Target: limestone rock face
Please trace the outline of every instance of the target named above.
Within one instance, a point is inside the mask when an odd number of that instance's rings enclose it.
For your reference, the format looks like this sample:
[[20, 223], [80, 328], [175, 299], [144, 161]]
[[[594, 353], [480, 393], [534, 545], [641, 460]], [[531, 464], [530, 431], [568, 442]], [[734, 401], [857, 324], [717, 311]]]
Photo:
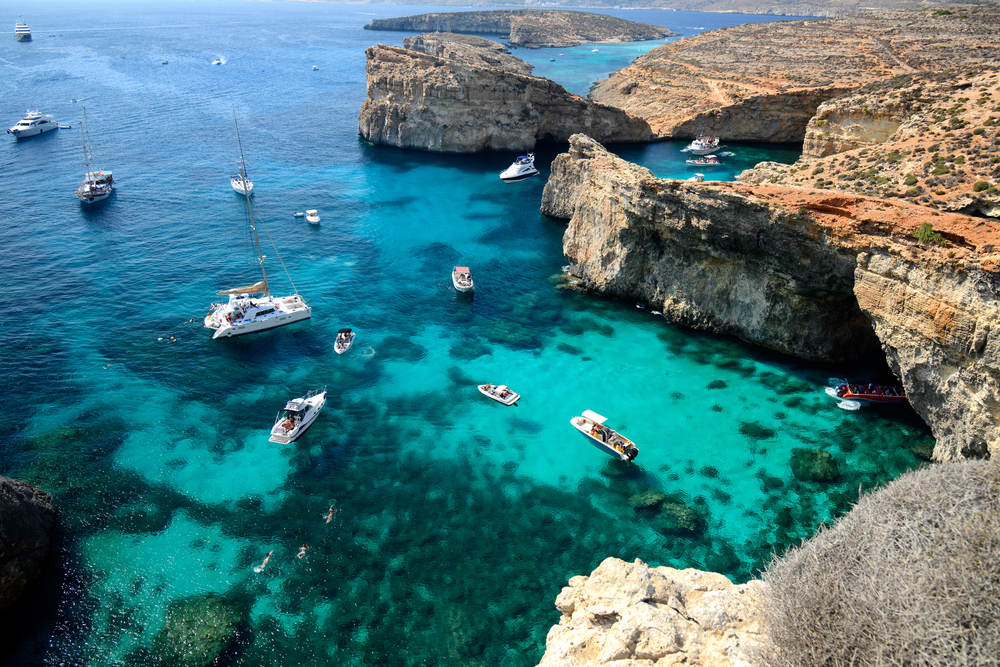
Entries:
[[55, 522], [55, 512], [48, 494], [24, 482], [6, 477], [0, 477], [0, 610], [8, 607], [24, 589], [29, 580], [38, 577], [41, 571], [41, 564], [48, 552], [50, 534]]
[[[1000, 227], [995, 221], [940, 212], [901, 201], [803, 188], [735, 183], [696, 183], [654, 178], [648, 170], [617, 158], [591, 139], [581, 135], [572, 137], [569, 152], [556, 158], [543, 195], [542, 213], [570, 220], [562, 243], [572, 271], [586, 288], [632, 300], [644, 300], [673, 322], [726, 334], [804, 358], [818, 360], [850, 359], [879, 343], [906, 391], [912, 406], [930, 426], [937, 441], [933, 458], [943, 460], [1000, 454], [1000, 253], [997, 249]], [[940, 231], [942, 246], [917, 241], [917, 229], [926, 224]]]
[[394, 30], [498, 34], [509, 36], [510, 45], [530, 48], [575, 46], [585, 42], [613, 42], [661, 39], [675, 34], [659, 26], [638, 23], [605, 15], [577, 11], [524, 9], [503, 9], [463, 12], [437, 13], [374, 20], [363, 28], [373, 30]]
[[404, 48], [440, 57], [455, 62], [461, 62], [469, 65], [501, 69], [527, 75], [531, 74], [533, 66], [517, 57], [512, 56], [507, 48], [498, 42], [477, 36], [452, 33], [428, 33], [412, 37], [405, 37], [403, 41]]
[[[705, 132], [728, 140], [801, 141], [809, 121], [820, 104], [842, 93], [876, 82], [919, 73], [943, 73], [959, 67], [993, 67], [990, 63], [1000, 56], [1000, 43], [995, 36], [1000, 10], [993, 8], [971, 8], [967, 11], [936, 15], [930, 11], [902, 11], [820, 20], [792, 21], [736, 26], [699, 34], [650, 50], [628, 67], [597, 83], [588, 97], [646, 119], [658, 138], [692, 137]], [[859, 126], [859, 141], [869, 132], [879, 134], [892, 128]]]
[[539, 139], [566, 140], [582, 128], [605, 142], [647, 141], [651, 136], [647, 123], [617, 109], [590, 102], [570, 93], [552, 81], [506, 70], [475, 66], [407, 49], [379, 45], [366, 50], [368, 99], [363, 103], [359, 116], [359, 134], [374, 143], [445, 153], [469, 153], [483, 150], [516, 151], [531, 150]]
[[761, 583], [756, 581], [735, 587], [724, 575], [690, 569], [678, 570], [666, 567], [651, 568], [638, 559], [632, 563], [608, 557], [588, 576], [575, 576], [557, 597], [556, 607], [563, 613], [559, 623], [551, 628], [546, 638], [546, 651], [538, 667], [573, 667], [610, 664], [620, 667], [685, 664], [694, 667], [749, 665], [747, 651], [757, 642], [758, 628], [754, 613], [754, 602]]
[[645, 301], [675, 323], [734, 336], [810, 360], [841, 360], [878, 345], [853, 295], [854, 254], [831, 247], [825, 231], [805, 217], [774, 210], [767, 203], [738, 193], [687, 182], [657, 179], [647, 170], [619, 159], [589, 138], [579, 135], [572, 137], [570, 151], [553, 161], [551, 176], [543, 194], [542, 212], [550, 216], [571, 219], [563, 240], [565, 254], [588, 288], [625, 298]]

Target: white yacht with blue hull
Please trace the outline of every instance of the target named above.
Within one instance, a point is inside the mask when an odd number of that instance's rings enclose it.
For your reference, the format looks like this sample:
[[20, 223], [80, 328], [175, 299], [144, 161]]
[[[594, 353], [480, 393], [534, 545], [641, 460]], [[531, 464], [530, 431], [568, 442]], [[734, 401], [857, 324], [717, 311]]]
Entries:
[[613, 457], [625, 461], [633, 461], [638, 454], [638, 450], [634, 443], [615, 431], [604, 425], [606, 418], [590, 410], [584, 410], [581, 416], [571, 418], [571, 424], [594, 446]]

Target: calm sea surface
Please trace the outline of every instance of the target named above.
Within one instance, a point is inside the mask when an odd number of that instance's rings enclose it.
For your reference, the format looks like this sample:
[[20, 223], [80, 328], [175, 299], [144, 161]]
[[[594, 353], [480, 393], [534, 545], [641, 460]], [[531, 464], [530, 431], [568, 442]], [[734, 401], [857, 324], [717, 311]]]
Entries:
[[[214, 592], [243, 614], [239, 644], [228, 665], [536, 665], [561, 587], [608, 556], [724, 572], [737, 582], [749, 579], [768, 557], [848, 508], [859, 492], [920, 464], [912, 449], [932, 445], [930, 434], [909, 409], [843, 411], [823, 392], [830, 376], [868, 377], [886, 369], [822, 368], [667, 324], [644, 307], [561, 289], [563, 223], [539, 215], [540, 195], [557, 145], [538, 149], [542, 177], [507, 186], [496, 177], [513, 155], [443, 156], [369, 145], [357, 137], [357, 112], [365, 96], [364, 49], [378, 42], [401, 45], [404, 34], [361, 30], [373, 18], [432, 11], [432, 7], [248, 2], [56, 2], [2, 5], [10, 31], [0, 41], [0, 120], [9, 128], [31, 107], [73, 127], [26, 140], [0, 139], [0, 381], [0, 474], [24, 479], [53, 494], [62, 534], [48, 571], [13, 614], [0, 617], [0, 663], [59, 665], [140, 665], [171, 604]], [[228, 185], [238, 157], [233, 121], [235, 107], [260, 220], [314, 314], [310, 322], [250, 337], [215, 342], [200, 323], [218, 291], [253, 279], [244, 204]], [[626, 44], [516, 52], [577, 93], [654, 45]], [[268, 442], [269, 426], [287, 399], [326, 385], [328, 405], [307, 435], [288, 447]], [[86, 106], [97, 165], [115, 172], [119, 191], [102, 209], [84, 211], [72, 193], [82, 180], [81, 107]], [[635, 466], [614, 461], [586, 443], [568, 421], [586, 408], [599, 412], [640, 446]], [[770, 17], [653, 11], [608, 12], [686, 34]], [[794, 449], [828, 450], [840, 468], [834, 483], [800, 482], [790, 468]], [[619, 149], [662, 176], [689, 177], [677, 143]], [[795, 149], [737, 146], [722, 179], [762, 159], [795, 160]], [[480, 382], [506, 383], [524, 396], [516, 408], [488, 402], [474, 388]], [[475, 297], [456, 295], [448, 274], [458, 263], [473, 268]], [[348, 354], [334, 354], [334, 333], [347, 325], [359, 335]], [[268, 243], [267, 260], [277, 293], [292, 291]], [[35, 40], [18, 44], [10, 33], [20, 12]], [[321, 211], [318, 227], [292, 215], [309, 207]]]

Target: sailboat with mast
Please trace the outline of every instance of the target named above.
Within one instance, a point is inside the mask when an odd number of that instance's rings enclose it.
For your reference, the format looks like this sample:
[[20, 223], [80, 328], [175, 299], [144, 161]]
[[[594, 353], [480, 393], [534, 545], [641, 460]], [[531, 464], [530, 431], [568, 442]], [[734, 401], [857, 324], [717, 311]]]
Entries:
[[[311, 308], [298, 293], [272, 240], [272, 246], [295, 292], [293, 295], [278, 297], [271, 294], [259, 238], [249, 186], [246, 180], [245, 169], [241, 169], [240, 175], [243, 180], [243, 194], [254, 247], [261, 272], [261, 280], [253, 284], [216, 292], [220, 296], [228, 296], [228, 301], [212, 304], [210, 311], [204, 320], [204, 326], [214, 330], [213, 339], [257, 333], [311, 319]], [[245, 164], [234, 108], [234, 117], [241, 165]]]
[[86, 108], [83, 106], [84, 119], [81, 125], [83, 140], [83, 146], [85, 162], [85, 173], [82, 185], [76, 191], [76, 195], [84, 205], [96, 204], [106, 199], [114, 192], [115, 184], [111, 171], [98, 170], [95, 166], [93, 158], [92, 147], [87, 120]]

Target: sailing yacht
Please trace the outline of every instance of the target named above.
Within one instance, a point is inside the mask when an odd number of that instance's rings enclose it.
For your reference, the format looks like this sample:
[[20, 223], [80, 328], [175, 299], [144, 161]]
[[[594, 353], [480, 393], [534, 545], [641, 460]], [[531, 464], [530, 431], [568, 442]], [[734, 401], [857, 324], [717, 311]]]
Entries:
[[231, 185], [233, 189], [236, 193], [241, 195], [252, 194], [253, 188], [253, 183], [249, 179], [245, 171], [245, 167], [241, 166], [239, 169], [239, 173], [230, 177]]
[[113, 176], [111, 171], [98, 170], [94, 165], [92, 153], [92, 148], [87, 121], [86, 108], [84, 107], [84, 120], [81, 124], [83, 139], [83, 146], [85, 162], [85, 171], [83, 183], [76, 191], [76, 195], [84, 205], [96, 204], [106, 199], [114, 192], [115, 186]]
[[[212, 304], [210, 311], [204, 320], [204, 326], [214, 330], [213, 339], [256, 333], [306, 320], [311, 318], [311, 309], [297, 291], [292, 295], [279, 297], [271, 295], [253, 208], [238, 129], [234, 110], [234, 121], [240, 153], [240, 175], [244, 182], [243, 192], [245, 200], [256, 253], [261, 267], [262, 279], [254, 284], [220, 291], [216, 295], [228, 296], [228, 301]], [[294, 289], [294, 284], [285, 268], [286, 274]], [[275, 252], [281, 262], [280, 255], [275, 247]]]

